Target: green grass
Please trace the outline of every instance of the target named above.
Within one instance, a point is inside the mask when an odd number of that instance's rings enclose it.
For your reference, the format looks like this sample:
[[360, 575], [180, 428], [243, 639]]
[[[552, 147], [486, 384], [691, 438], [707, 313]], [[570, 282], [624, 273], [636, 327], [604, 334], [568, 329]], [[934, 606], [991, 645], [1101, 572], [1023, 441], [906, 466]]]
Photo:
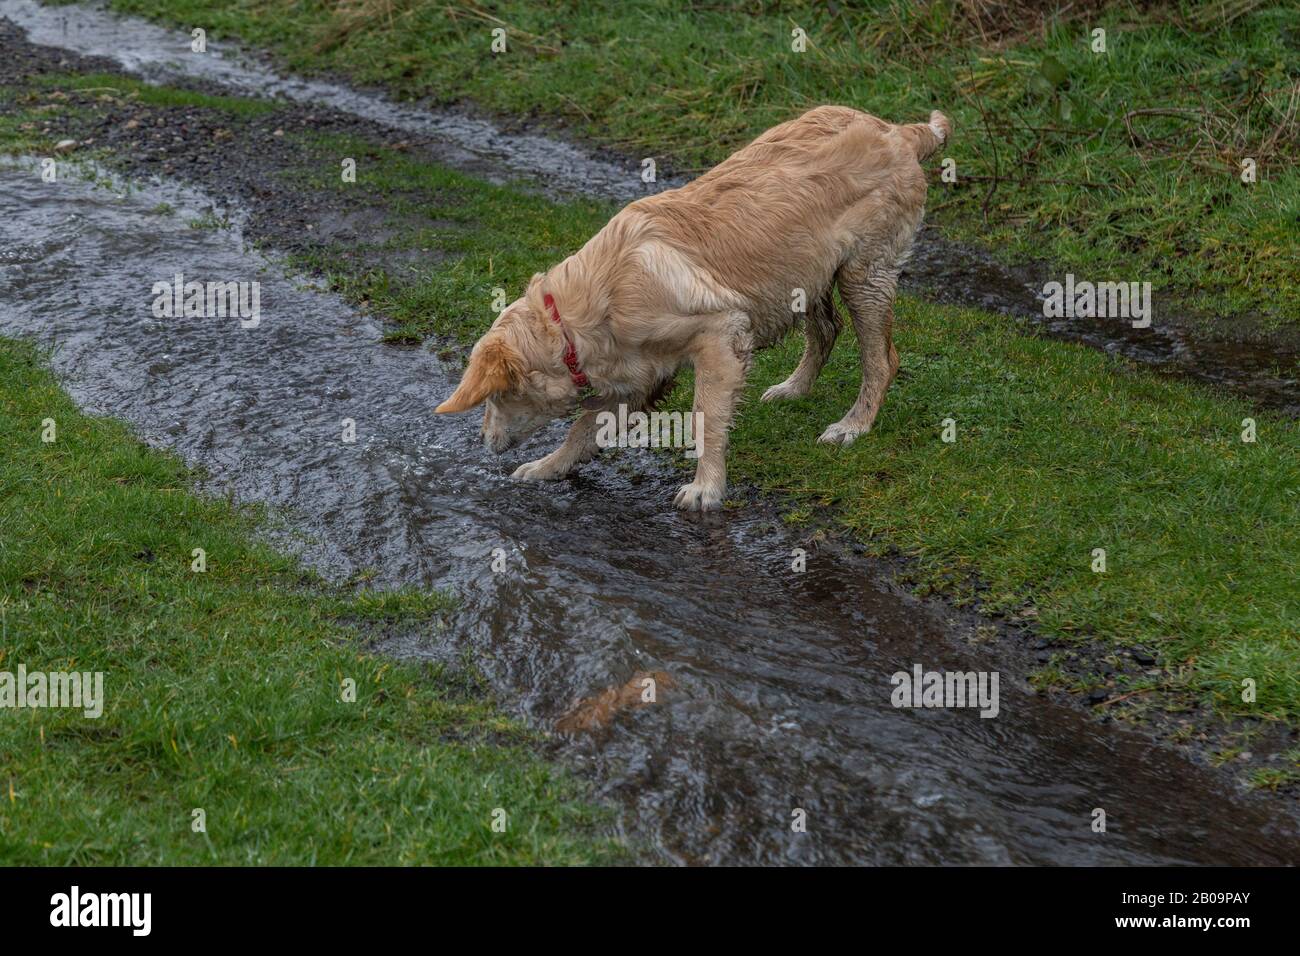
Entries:
[[[839, 418], [857, 393], [858, 361], [851, 334], [840, 343], [812, 396], [792, 403], [760, 404], [756, 396], [794, 368], [802, 344], [793, 339], [761, 356], [737, 427], [731, 458], [732, 474], [771, 489], [835, 506], [845, 523], [878, 551], [890, 547], [917, 558], [919, 579], [991, 612], [1024, 613], [1046, 634], [1150, 646], [1173, 673], [1171, 686], [1188, 688], [1226, 713], [1300, 719], [1300, 621], [1293, 569], [1300, 546], [1300, 432], [1295, 423], [1171, 379], [1161, 378], [1084, 347], [1021, 335], [1013, 320], [973, 310], [944, 308], [904, 298], [897, 312], [901, 373], [872, 432], [847, 449], [815, 445], [820, 429]], [[1242, 422], [1249, 416], [1257, 421], [1257, 442], [1241, 442]], [[1253, 705], [1241, 701], [1242, 680], [1254, 679], [1259, 697]], [[941, 441], [942, 422], [956, 421], [956, 442]], [[1106, 572], [1093, 572], [1093, 550], [1106, 550]]]
[[1276, 767], [1258, 769], [1251, 776], [1248, 784], [1252, 789], [1273, 790], [1300, 787], [1300, 750], [1294, 749], [1281, 755], [1280, 766]]
[[[0, 862], [7, 864], [572, 864], [612, 859], [617, 849], [599, 834], [606, 817], [586, 803], [581, 788], [535, 758], [528, 733], [496, 712], [464, 674], [377, 659], [362, 651], [362, 633], [351, 627], [431, 626], [448, 607], [447, 598], [421, 591], [332, 590], [256, 540], [257, 516], [191, 492], [191, 476], [175, 457], [144, 447], [119, 423], [80, 415], [29, 345], [0, 341], [0, 671], [103, 671], [107, 705], [98, 720], [65, 709], [0, 709]], [[206, 550], [207, 571], [192, 571], [193, 548]], [[496, 807], [509, 814], [505, 833], [491, 829]], [[196, 807], [206, 813], [206, 833], [191, 829]], [[41, 441], [46, 418], [55, 421], [55, 442]], [[355, 681], [355, 703], [341, 699], [346, 680]]]
[[[526, 277], [571, 253], [611, 216], [616, 207], [597, 201], [553, 202], [517, 189], [486, 183], [456, 171], [372, 145], [354, 136], [317, 134], [306, 136], [287, 134], [315, 162], [290, 174], [299, 187], [355, 194], [358, 189], [375, 191], [389, 212], [391, 236], [378, 243], [382, 251], [425, 250], [448, 257], [439, 265], [431, 253], [412, 273], [383, 269], [356, 273], [339, 268], [339, 253], [352, 250], [343, 247], [300, 258], [300, 264], [332, 275], [337, 288], [358, 301], [369, 301], [389, 319], [388, 340], [418, 342], [433, 332], [469, 343], [495, 318], [494, 289], [505, 289], [513, 299]], [[357, 184], [344, 183], [338, 173], [340, 157], [357, 158]]]
[[9, 154], [47, 155], [60, 137], [43, 128], [56, 119], [80, 120], [85, 118], [86, 111], [61, 100], [53, 100], [43, 91], [36, 91], [27, 86], [20, 87], [0, 85], [0, 151]]
[[[758, 355], [729, 457], [732, 482], [750, 482], [784, 495], [796, 520], [827, 507], [875, 551], [896, 550], [912, 557], [918, 585], [1031, 621], [1047, 635], [1149, 646], [1167, 669], [1162, 686], [1210, 702], [1223, 714], [1300, 720], [1300, 618], [1292, 573], [1300, 545], [1300, 430], [1294, 422], [1079, 345], [1026, 335], [1016, 320], [975, 310], [941, 307], [903, 296], [898, 306], [896, 341], [903, 365], [874, 430], [848, 449], [814, 444], [821, 429], [841, 416], [857, 394], [859, 366], [850, 323], [811, 397], [794, 402], [758, 403], [763, 388], [785, 378], [800, 357], [800, 335]], [[356, 202], [393, 210], [386, 246], [454, 248], [455, 256], [397, 281], [382, 268], [354, 275], [339, 268], [339, 249], [312, 256], [344, 292], [397, 319], [396, 334], [415, 340], [434, 332], [470, 341], [490, 324], [493, 287], [517, 296], [530, 275], [576, 248], [604, 223], [612, 208], [591, 203], [553, 204], [349, 138], [300, 138], [305, 165], [299, 179], [320, 190], [361, 190]], [[356, 184], [341, 183], [334, 171], [341, 155], [360, 157]], [[951, 417], [957, 424], [957, 442], [941, 442], [942, 422]], [[1256, 420], [1257, 442], [1242, 442], [1243, 419]], [[674, 394], [675, 407], [689, 407], [689, 378]], [[1106, 550], [1107, 571], [1093, 573], [1093, 550]], [[1256, 683], [1255, 703], [1240, 699], [1245, 678]], [[421, 217], [445, 223], [440, 232], [411, 224]]]
[[48, 152], [60, 137], [43, 131], [44, 125], [56, 120], [83, 119], [93, 113], [93, 106], [80, 99], [73, 106], [70, 96], [98, 98], [105, 97], [117, 103], [134, 103], [157, 107], [194, 107], [221, 111], [235, 117], [248, 118], [276, 109], [272, 101], [230, 96], [219, 96], [167, 86], [153, 86], [136, 79], [113, 74], [33, 74], [22, 86], [0, 86], [0, 151], [12, 154]]
[[[847, 331], [813, 396], [800, 402], [765, 405], [753, 401], [765, 386], [784, 378], [798, 357], [798, 337], [760, 355], [731, 453], [732, 478], [786, 494], [792, 518], [815, 514], [826, 504], [875, 550], [896, 549], [913, 557], [919, 585], [1033, 620], [1047, 634], [1151, 646], [1167, 669], [1161, 686], [1195, 695], [1224, 713], [1300, 719], [1300, 629], [1289, 570], [1300, 547], [1295, 517], [1300, 476], [1300, 432], [1294, 423], [1192, 386], [1148, 373], [1086, 348], [1028, 336], [1012, 319], [903, 299], [898, 308], [898, 345], [904, 365], [874, 432], [846, 450], [814, 445], [815, 436], [852, 402], [858, 363]], [[284, 185], [386, 211], [387, 221], [351, 244], [323, 247], [300, 263], [326, 272], [340, 291], [391, 318], [390, 338], [417, 342], [432, 334], [468, 343], [491, 323], [496, 288], [512, 299], [531, 275], [577, 248], [606, 221], [614, 206], [592, 201], [557, 203], [505, 186], [496, 186], [355, 137], [288, 134], [304, 159]], [[345, 258], [372, 242], [381, 264], [355, 269]], [[345, 184], [337, 173], [341, 156], [357, 158], [358, 182]], [[945, 445], [937, 435], [946, 417], [957, 420], [958, 442]], [[1259, 441], [1240, 442], [1241, 421], [1257, 418]], [[1091, 572], [1093, 549], [1107, 551], [1108, 571]], [[1256, 681], [1257, 701], [1241, 701], [1241, 681]], [[688, 402], [689, 381], [683, 381], [674, 401]], [[383, 266], [385, 254], [406, 265]]]
[[38, 133], [32, 126], [30, 117], [19, 115], [0, 115], [0, 150], [9, 153], [20, 154], [33, 152], [46, 144], [46, 138]]
[[[952, 116], [957, 134], [945, 154], [956, 162], [957, 183], [945, 185], [932, 170], [931, 213], [952, 235], [981, 240], [1007, 259], [1045, 258], [1095, 279], [1152, 281], [1166, 315], [1185, 304], [1204, 314], [1209, 328], [1230, 336], [1243, 330], [1222, 314], [1257, 310], [1266, 329], [1300, 321], [1300, 131], [1293, 98], [1300, 80], [1300, 7], [1282, 2], [1109, 2], [1093, 14], [1089, 4], [874, 0], [859, 4], [783, 4], [746, 0], [699, 4], [686, 0], [454, 3], [431, 0], [372, 0], [344, 5], [322, 0], [112, 0], [115, 7], [271, 47], [297, 70], [336, 70], [409, 96], [447, 102], [468, 99], [500, 113], [554, 116], [575, 131], [637, 157], [652, 156], [686, 171], [707, 168], [761, 131], [821, 102], [849, 103], [894, 120], [920, 120], [936, 105]], [[1258, 163], [1258, 182], [1240, 182], [1241, 161], [1248, 156]], [[507, 30], [508, 53], [491, 54], [492, 28]], [[1091, 30], [1107, 30], [1107, 53], [1091, 51]], [[807, 51], [791, 51], [793, 28], [807, 32]]]
[[214, 95], [168, 86], [151, 85], [143, 81], [117, 74], [41, 74], [32, 78], [32, 86], [74, 94], [98, 95], [160, 107], [197, 107], [217, 110], [248, 117], [268, 112], [276, 108], [274, 102], [246, 97]]

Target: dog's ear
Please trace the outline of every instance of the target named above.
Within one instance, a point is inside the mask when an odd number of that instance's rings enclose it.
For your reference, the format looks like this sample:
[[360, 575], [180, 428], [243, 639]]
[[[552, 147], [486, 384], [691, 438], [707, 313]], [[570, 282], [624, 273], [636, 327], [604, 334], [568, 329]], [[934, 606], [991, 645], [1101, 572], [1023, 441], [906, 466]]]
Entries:
[[436, 408], [436, 413], [458, 413], [473, 408], [495, 393], [507, 390], [522, 379], [524, 372], [523, 357], [504, 339], [495, 338], [485, 343], [473, 353], [459, 385], [450, 397]]

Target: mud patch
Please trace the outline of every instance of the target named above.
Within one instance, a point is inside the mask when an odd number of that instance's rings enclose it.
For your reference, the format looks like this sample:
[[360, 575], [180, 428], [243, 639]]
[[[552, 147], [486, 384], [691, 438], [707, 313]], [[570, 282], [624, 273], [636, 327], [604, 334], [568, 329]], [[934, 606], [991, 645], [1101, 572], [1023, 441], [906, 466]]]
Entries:
[[993, 256], [965, 245], [944, 240], [928, 225], [923, 230], [902, 280], [903, 287], [931, 299], [957, 306], [973, 306], [1025, 319], [1027, 334], [1043, 333], [1066, 341], [1078, 341], [1103, 351], [1120, 354], [1167, 374], [1181, 376], [1250, 397], [1256, 403], [1295, 415], [1300, 414], [1300, 331], [1293, 327], [1269, 328], [1248, 315], [1231, 322], [1217, 322], [1157, 295], [1151, 327], [1137, 330], [1126, 319], [1044, 318], [1040, 291], [1046, 281], [1060, 281], [1065, 273], [1042, 263], [1015, 267], [998, 262]]

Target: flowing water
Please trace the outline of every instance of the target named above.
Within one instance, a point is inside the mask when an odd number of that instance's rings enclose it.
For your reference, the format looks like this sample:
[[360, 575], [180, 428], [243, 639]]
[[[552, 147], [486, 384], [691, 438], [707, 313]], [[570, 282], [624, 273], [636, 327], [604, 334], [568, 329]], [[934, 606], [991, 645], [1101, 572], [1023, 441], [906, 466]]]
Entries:
[[[974, 641], [976, 622], [892, 588], [886, 569], [834, 546], [812, 552], [804, 575], [789, 569], [796, 540], [763, 505], [703, 519], [680, 516], [668, 506], [678, 479], [656, 456], [633, 453], [586, 469], [576, 480], [542, 487], [511, 484], [508, 471], [558, 439], [555, 430], [502, 461], [483, 452], [473, 420], [430, 415], [460, 373], [424, 351], [383, 346], [378, 324], [244, 249], [238, 231], [190, 230], [185, 221], [211, 209], [207, 197], [166, 183], [123, 195], [83, 183], [42, 184], [30, 165], [0, 170], [0, 332], [30, 334], [57, 347], [55, 367], [79, 403], [126, 419], [149, 441], [172, 448], [210, 472], [210, 490], [270, 504], [310, 540], [296, 543], [310, 563], [335, 576], [373, 568], [382, 584], [411, 583], [451, 589], [462, 603], [445, 630], [406, 634], [383, 647], [389, 653], [457, 661], [466, 651], [520, 716], [542, 729], [564, 728], [558, 752], [624, 808], [623, 824], [651, 857], [677, 862], [1041, 863], [1286, 862], [1299, 858], [1292, 822], [1275, 820], [1254, 801], [1214, 795], [1218, 781], [1167, 752], [1041, 698], [1003, 674], [999, 717], [983, 720], [972, 710], [904, 710], [891, 707], [889, 675], [919, 663], [929, 669], [995, 670], [1007, 651]], [[28, 0], [0, 0], [0, 12], [28, 30], [31, 41], [112, 58], [149, 79], [204, 78], [248, 94], [323, 104], [435, 139], [441, 160], [491, 179], [531, 176], [541, 189], [629, 199], [647, 190], [636, 169], [533, 134], [508, 134], [477, 118], [409, 106], [340, 85], [283, 77], [246, 57], [190, 54], [186, 35], [82, 7], [43, 8]], [[992, 261], [927, 237], [913, 262], [913, 280], [964, 301], [1026, 315], [1038, 314], [1035, 292]], [[190, 278], [259, 280], [263, 322], [244, 330], [235, 319], [155, 319], [150, 288], [179, 272]], [[1196, 366], [1178, 339], [1156, 333], [1127, 342], [1077, 327], [1064, 330], [1155, 362]], [[620, 712], [626, 689], [645, 673], [657, 676], [659, 702]], [[1267, 402], [1273, 395], [1257, 374], [1230, 371], [1202, 377], [1243, 382]], [[1104, 836], [1089, 827], [1096, 806], [1109, 815]], [[356, 421], [357, 443], [341, 442], [343, 418]], [[807, 833], [791, 832], [794, 809], [807, 812]]]
[[[599, 157], [572, 144], [532, 133], [505, 132], [491, 122], [455, 111], [396, 103], [384, 95], [325, 81], [283, 75], [232, 45], [209, 40], [206, 54], [192, 53], [189, 34], [86, 5], [45, 7], [33, 0], [0, 0], [0, 13], [26, 30], [30, 42], [114, 60], [126, 69], [156, 83], [192, 79], [217, 82], [237, 93], [326, 106], [430, 139], [434, 159], [497, 182], [525, 177], [542, 191], [554, 195], [585, 193], [622, 201], [681, 183], [670, 178], [648, 185], [641, 181], [639, 163]], [[1114, 352], [1167, 371], [1238, 391], [1263, 404], [1300, 415], [1300, 355], [1290, 346], [1214, 340], [1193, 336], [1160, 314], [1161, 302], [1157, 296], [1151, 328], [1138, 330], [1122, 319], [1044, 319], [1038, 287], [980, 251], [944, 240], [929, 230], [923, 232], [903, 281], [904, 287], [952, 303], [979, 306], [1019, 316], [1050, 334]]]
[[[307, 539], [305, 559], [333, 576], [374, 568], [380, 584], [408, 583], [450, 589], [462, 602], [446, 628], [407, 633], [384, 651], [454, 661], [467, 652], [513, 711], [537, 728], [585, 727], [556, 737], [557, 755], [623, 809], [622, 824], [650, 859], [678, 862], [906, 863], [1282, 863], [1300, 859], [1295, 825], [1258, 801], [1221, 793], [1220, 781], [1163, 748], [1034, 694], [1003, 673], [998, 717], [984, 720], [974, 710], [893, 708], [889, 676], [900, 669], [995, 670], [1008, 649], [974, 642], [975, 621], [892, 588], [886, 568], [834, 546], [810, 551], [806, 573], [791, 572], [791, 550], [802, 545], [763, 504], [706, 518], [679, 515], [669, 506], [677, 477], [653, 454], [632, 452], [588, 467], [576, 480], [540, 486], [511, 483], [509, 470], [557, 440], [556, 429], [501, 460], [483, 450], [474, 417], [436, 417], [430, 412], [460, 374], [427, 351], [383, 345], [378, 323], [244, 248], [239, 230], [190, 229], [186, 221], [210, 210], [209, 198], [174, 185], [143, 186], [125, 193], [81, 181], [42, 182], [34, 164], [0, 166], [0, 335], [25, 334], [56, 347], [53, 366], [82, 407], [128, 420], [149, 442], [172, 448], [209, 473], [209, 490], [269, 504]], [[196, 280], [259, 280], [261, 323], [244, 329], [237, 319], [155, 319], [152, 287], [178, 273]], [[568, 717], [576, 702], [626, 684], [645, 672], [659, 675], [658, 702], [585, 723]], [[1091, 831], [1093, 808], [1107, 811], [1107, 833]], [[807, 833], [791, 832], [794, 810], [807, 813]], [[356, 443], [342, 442], [343, 419], [356, 422]]]

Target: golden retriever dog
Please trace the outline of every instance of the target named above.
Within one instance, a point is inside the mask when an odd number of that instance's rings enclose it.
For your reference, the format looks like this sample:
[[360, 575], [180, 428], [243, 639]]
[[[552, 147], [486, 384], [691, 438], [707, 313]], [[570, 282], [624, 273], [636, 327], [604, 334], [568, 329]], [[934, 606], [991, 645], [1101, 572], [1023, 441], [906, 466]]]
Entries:
[[631, 202], [577, 252], [531, 280], [524, 295], [504, 309], [474, 348], [460, 384], [437, 411], [456, 414], [485, 403], [482, 433], [489, 449], [503, 454], [549, 421], [582, 410], [559, 449], [514, 471], [516, 480], [558, 480], [598, 453], [598, 417], [619, 407], [648, 410], [668, 391], [679, 368], [694, 366], [694, 420], [702, 422], [695, 479], [677, 492], [675, 506], [693, 511], [718, 508], [725, 494], [727, 434], [755, 351], [779, 341], [803, 317], [807, 346], [791, 377], [765, 391], [763, 400], [805, 396], [817, 378], [842, 327], [831, 293], [837, 285], [856, 332], [863, 374], [857, 399], [842, 419], [826, 428], [818, 441], [848, 444], [870, 429], [899, 365], [891, 334], [896, 283], [923, 217], [927, 186], [921, 163], [946, 142], [950, 121], [936, 110], [927, 123], [895, 125], [854, 109], [825, 105], [770, 130], [688, 185]]

